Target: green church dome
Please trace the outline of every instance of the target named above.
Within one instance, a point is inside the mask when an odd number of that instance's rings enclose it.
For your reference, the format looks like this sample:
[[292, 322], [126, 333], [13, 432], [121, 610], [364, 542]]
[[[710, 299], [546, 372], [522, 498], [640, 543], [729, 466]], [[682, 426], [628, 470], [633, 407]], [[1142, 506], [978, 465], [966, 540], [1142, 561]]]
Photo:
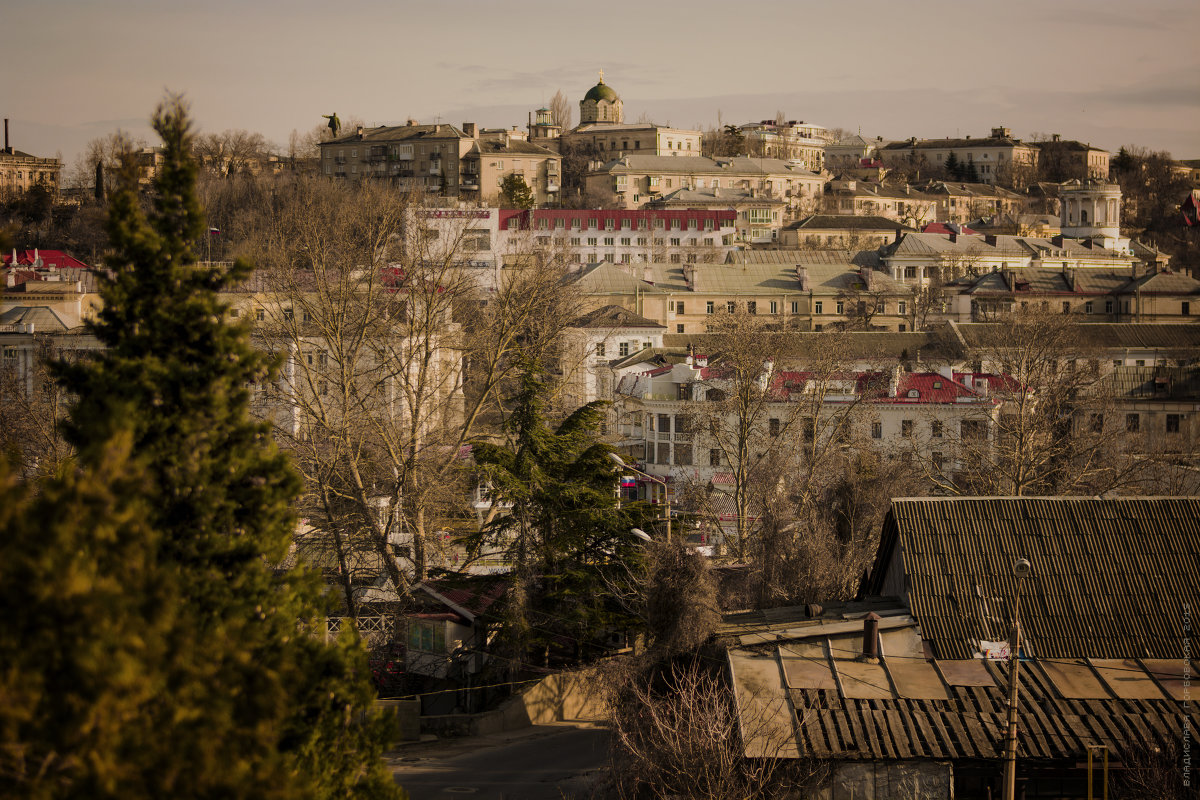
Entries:
[[601, 80], [587, 92], [584, 98], [585, 101], [594, 101], [598, 102], [603, 101], [613, 102], [619, 99], [617, 93]]

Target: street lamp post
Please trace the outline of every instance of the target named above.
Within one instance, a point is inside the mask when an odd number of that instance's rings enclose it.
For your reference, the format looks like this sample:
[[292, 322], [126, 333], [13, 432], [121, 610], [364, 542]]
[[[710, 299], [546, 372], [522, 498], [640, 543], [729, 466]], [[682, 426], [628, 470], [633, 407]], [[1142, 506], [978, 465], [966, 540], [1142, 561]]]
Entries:
[[612, 461], [620, 467], [631, 471], [653, 482], [660, 484], [663, 488], [663, 496], [666, 513], [666, 540], [671, 542], [671, 502], [667, 490], [667, 485], [666, 481], [629, 465], [616, 453], [610, 453], [609, 456]]
[[1021, 592], [1024, 579], [1031, 574], [1032, 568], [1029, 559], [1021, 558], [1013, 566], [1013, 573], [1017, 579], [1013, 626], [1010, 638], [1010, 678], [1008, 704], [1004, 784], [1004, 800], [1015, 800], [1017, 736], [1019, 685], [1020, 611]]

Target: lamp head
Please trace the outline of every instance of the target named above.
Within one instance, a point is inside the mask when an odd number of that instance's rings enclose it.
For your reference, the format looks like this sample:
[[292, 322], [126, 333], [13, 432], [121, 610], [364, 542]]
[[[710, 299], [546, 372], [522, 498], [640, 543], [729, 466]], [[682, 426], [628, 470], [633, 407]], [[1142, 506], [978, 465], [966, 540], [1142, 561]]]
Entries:
[[630, 529], [630, 533], [636, 537], [647, 542], [653, 541], [651, 536], [641, 529], [636, 527]]
[[610, 452], [608, 455], [611, 461], [612, 461], [617, 465], [621, 467], [625, 467], [626, 465], [622, 458], [618, 454]]
[[1012, 567], [1014, 576], [1019, 579], [1029, 577], [1032, 573], [1032, 564], [1027, 558], [1019, 558]]

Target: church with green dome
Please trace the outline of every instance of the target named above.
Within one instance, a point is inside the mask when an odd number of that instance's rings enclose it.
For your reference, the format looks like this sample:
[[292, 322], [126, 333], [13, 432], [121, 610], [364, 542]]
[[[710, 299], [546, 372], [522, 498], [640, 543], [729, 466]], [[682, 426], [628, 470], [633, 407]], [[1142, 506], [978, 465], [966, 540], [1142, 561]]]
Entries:
[[597, 123], [610, 123], [619, 124], [623, 122], [623, 109], [621, 100], [615, 91], [603, 81], [603, 73], [601, 69], [599, 82], [589, 90], [580, 102], [580, 124]]

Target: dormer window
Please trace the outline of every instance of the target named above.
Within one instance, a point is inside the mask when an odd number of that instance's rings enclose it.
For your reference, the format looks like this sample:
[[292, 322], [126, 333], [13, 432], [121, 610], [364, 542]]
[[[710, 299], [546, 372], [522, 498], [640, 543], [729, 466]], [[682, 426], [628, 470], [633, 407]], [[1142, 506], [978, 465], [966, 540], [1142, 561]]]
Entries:
[[932, 385], [932, 388], [936, 390], [937, 389], [941, 389], [943, 385], [941, 381], [934, 381]]
[[920, 395], [919, 391], [915, 389], [908, 390], [907, 397], [910, 399], [919, 399]]

